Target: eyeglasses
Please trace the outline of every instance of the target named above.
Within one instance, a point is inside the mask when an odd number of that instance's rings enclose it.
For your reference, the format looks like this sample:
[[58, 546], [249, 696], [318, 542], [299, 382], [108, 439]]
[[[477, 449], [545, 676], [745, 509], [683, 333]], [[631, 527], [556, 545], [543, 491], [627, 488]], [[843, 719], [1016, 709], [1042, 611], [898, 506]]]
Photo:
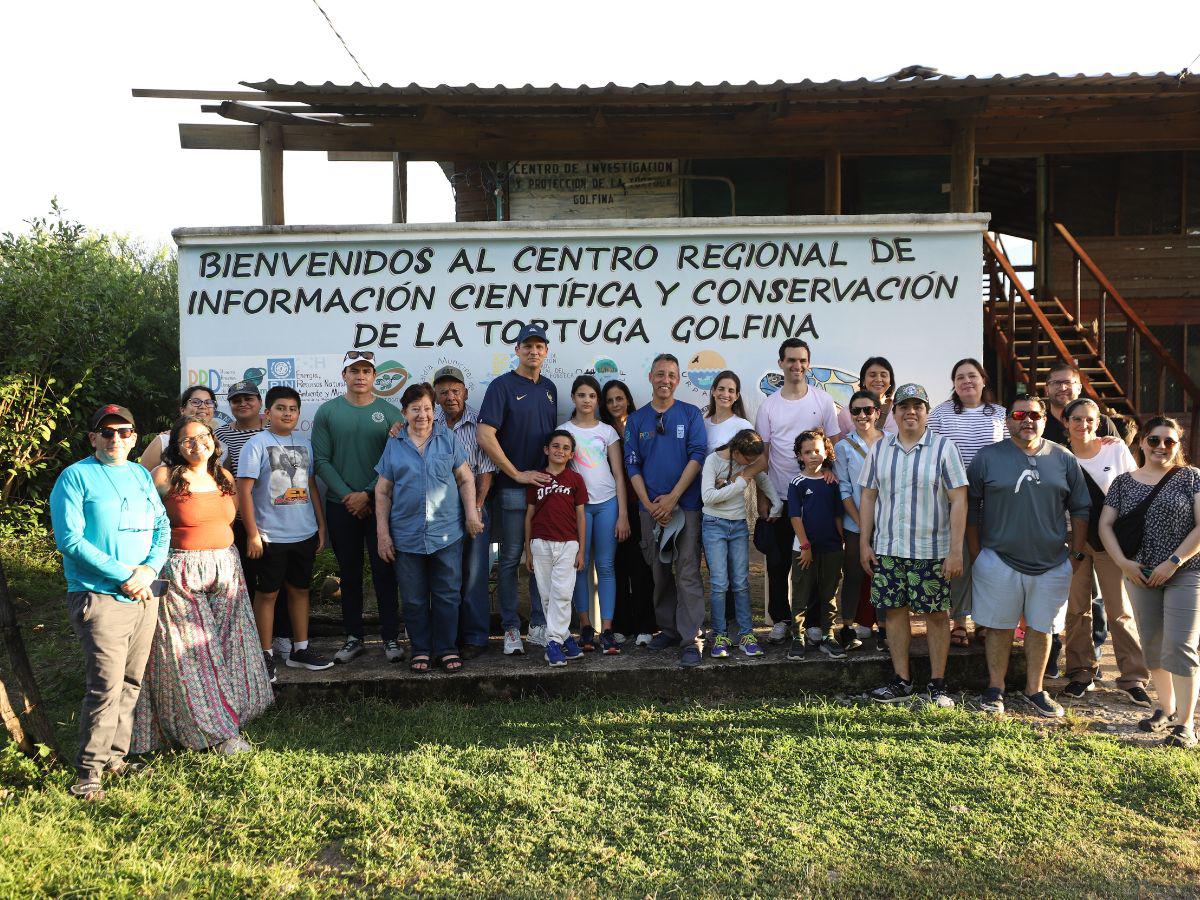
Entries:
[[350, 360], [361, 359], [374, 362], [375, 356], [374, 351], [364, 351], [350, 350], [345, 353], [345, 358]]
[[216, 404], [213, 400], [204, 400], [193, 398], [188, 401], [188, 405], [198, 409], [211, 408], [215, 408]]
[[656, 433], [661, 435], [665, 433], [665, 424], [664, 420], [666, 413], [662, 412], [657, 414], [656, 419]]
[[206, 435], [185, 439], [179, 442], [182, 447], [193, 449], [207, 446], [211, 447], [213, 443], [211, 438]]
[[1055, 379], [1047, 382], [1047, 388], [1055, 388], [1067, 386], [1080, 383], [1072, 379]]
[[110, 440], [117, 435], [122, 439], [129, 439], [135, 431], [131, 426], [115, 427], [101, 427], [97, 432], [103, 439]]
[[1033, 410], [1013, 410], [1010, 414], [1015, 421], [1019, 421], [1028, 420], [1034, 422], [1039, 421], [1043, 418], [1043, 414], [1039, 411]]
[[850, 412], [852, 416], [868, 416], [877, 410], [877, 407], [872, 405], [870, 406], [851, 407]]
[[1156, 435], [1152, 435], [1145, 438], [1146, 442], [1150, 447], [1155, 448], [1162, 446], [1167, 449], [1173, 449], [1179, 442], [1177, 439], [1169, 437], [1160, 437]]

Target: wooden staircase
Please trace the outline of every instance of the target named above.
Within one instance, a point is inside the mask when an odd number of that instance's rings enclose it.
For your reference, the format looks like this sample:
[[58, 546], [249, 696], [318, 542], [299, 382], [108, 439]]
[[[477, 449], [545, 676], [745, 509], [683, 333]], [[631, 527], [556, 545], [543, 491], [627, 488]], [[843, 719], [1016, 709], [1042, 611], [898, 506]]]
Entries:
[[[998, 238], [985, 233], [983, 244], [983, 290], [986, 340], [995, 353], [1005, 376], [1028, 393], [1043, 393], [1050, 369], [1062, 361], [1079, 367], [1084, 395], [1096, 401], [1103, 411], [1143, 419], [1162, 410], [1168, 376], [1184, 391], [1191, 414], [1190, 438], [1194, 450], [1198, 443], [1197, 426], [1200, 422], [1200, 391], [1180, 363], [1172, 357], [1061, 222], [1054, 225], [1054, 235], [1068, 247], [1074, 264], [1074, 296], [1067, 302], [1055, 295], [1038, 301], [1020, 281]], [[1105, 344], [1115, 334], [1124, 336], [1123, 348], [1132, 348], [1138, 344], [1154, 358], [1158, 402], [1153, 409], [1140, 409], [1134, 390], [1136, 357], [1127, 349], [1118, 363]]]

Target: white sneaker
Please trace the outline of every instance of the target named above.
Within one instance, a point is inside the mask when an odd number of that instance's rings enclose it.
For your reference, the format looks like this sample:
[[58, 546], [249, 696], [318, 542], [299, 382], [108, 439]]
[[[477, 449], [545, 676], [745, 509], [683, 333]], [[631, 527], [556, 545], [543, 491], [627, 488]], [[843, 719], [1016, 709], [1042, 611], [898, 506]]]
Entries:
[[776, 621], [772, 627], [768, 635], [768, 640], [772, 643], [781, 643], [787, 639], [789, 632], [789, 624], [785, 621]]
[[526, 639], [529, 643], [539, 646], [544, 647], [548, 646], [547, 630], [545, 625], [536, 626], [530, 625], [527, 632]]
[[292, 639], [277, 637], [272, 639], [272, 648], [276, 657], [281, 661], [286, 663], [290, 656], [292, 648]]
[[615, 643], [619, 645], [624, 644], [627, 638], [623, 633], [618, 632], [614, 632], [612, 636]]
[[653, 639], [653, 635], [649, 633], [639, 633], [635, 640], [635, 646], [648, 646]]
[[806, 637], [806, 642], [808, 646], [819, 646], [822, 642], [825, 636], [821, 628], [815, 626], [811, 626], [806, 629], [805, 635]]
[[525, 649], [518, 628], [510, 628], [505, 631], [503, 651], [505, 655], [512, 655], [517, 654], [524, 655]]

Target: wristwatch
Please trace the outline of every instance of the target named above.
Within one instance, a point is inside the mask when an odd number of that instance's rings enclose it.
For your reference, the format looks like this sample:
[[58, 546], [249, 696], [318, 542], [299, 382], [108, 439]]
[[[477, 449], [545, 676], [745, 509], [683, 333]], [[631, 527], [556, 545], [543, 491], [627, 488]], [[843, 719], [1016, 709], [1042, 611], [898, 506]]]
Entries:
[[1178, 555], [1172, 554], [1169, 558], [1172, 563], [1177, 567], [1181, 567], [1182, 561]]
[[1077, 552], [1070, 553], [1071, 558], [1077, 561], [1082, 561], [1086, 559], [1086, 554], [1081, 551]]

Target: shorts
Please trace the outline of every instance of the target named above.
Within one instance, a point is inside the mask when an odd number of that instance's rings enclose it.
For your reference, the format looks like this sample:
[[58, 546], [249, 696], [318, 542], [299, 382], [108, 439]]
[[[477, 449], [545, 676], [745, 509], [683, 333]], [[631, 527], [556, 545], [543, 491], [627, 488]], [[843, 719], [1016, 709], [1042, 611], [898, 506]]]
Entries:
[[879, 554], [878, 563], [871, 581], [871, 602], [878, 609], [899, 609], [907, 607], [914, 613], [935, 613], [948, 611], [951, 605], [950, 582], [941, 576], [942, 559], [913, 559]]
[[277, 593], [285, 582], [298, 590], [310, 590], [318, 542], [317, 536], [313, 535], [304, 541], [287, 543], [263, 543], [264, 554], [255, 562], [256, 580], [255, 591], [263, 593]]
[[973, 618], [979, 626], [1004, 630], [1015, 629], [1023, 615], [1027, 628], [1046, 634], [1060, 633], [1065, 625], [1069, 593], [1073, 571], [1067, 559], [1058, 566], [1040, 575], [1028, 575], [1011, 568], [994, 551], [984, 548], [975, 560], [973, 568]]

